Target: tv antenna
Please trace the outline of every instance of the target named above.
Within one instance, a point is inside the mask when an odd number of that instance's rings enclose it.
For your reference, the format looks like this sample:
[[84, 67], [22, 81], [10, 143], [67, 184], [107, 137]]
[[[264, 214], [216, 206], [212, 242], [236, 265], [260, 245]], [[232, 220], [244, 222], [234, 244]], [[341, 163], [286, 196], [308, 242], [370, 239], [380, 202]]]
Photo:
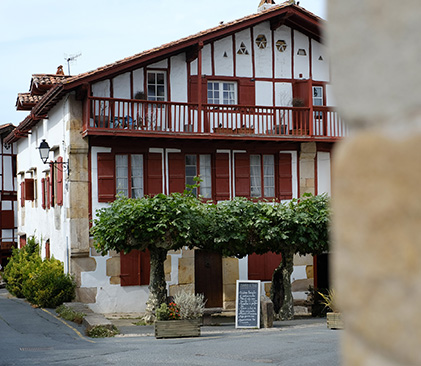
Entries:
[[68, 75], [70, 75], [70, 63], [72, 63], [76, 61], [76, 59], [82, 55], [82, 53], [77, 53], [79, 54], [69, 55], [65, 54], [64, 57], [64, 58], [67, 62], [68, 70]]

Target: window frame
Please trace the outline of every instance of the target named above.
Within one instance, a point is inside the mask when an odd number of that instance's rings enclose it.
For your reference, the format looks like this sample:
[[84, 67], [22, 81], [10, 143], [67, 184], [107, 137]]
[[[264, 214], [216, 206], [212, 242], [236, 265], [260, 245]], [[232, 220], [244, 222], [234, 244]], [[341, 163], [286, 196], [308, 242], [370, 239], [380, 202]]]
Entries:
[[[167, 101], [167, 94], [168, 96], [167, 90], [168, 86], [167, 77], [167, 72], [164, 70], [147, 70], [146, 73], [146, 82], [147, 100], [153, 102], [163, 102]], [[162, 74], [164, 79], [164, 83], [163, 84], [159, 84], [157, 83], [158, 79], [158, 74]], [[158, 88], [159, 86], [163, 86], [164, 94], [163, 96], [159, 96], [158, 93]], [[153, 84], [149, 82], [149, 75], [151, 75], [154, 74], [155, 76], [155, 81]], [[154, 91], [154, 95], [150, 95], [150, 86], [152, 87], [153, 86], [155, 90]]]
[[[276, 160], [274, 154], [250, 154], [250, 198], [275, 199], [276, 197], [276, 176], [277, 178], [276, 169]], [[265, 166], [268, 166], [265, 163], [265, 157], [271, 157], [272, 161], [270, 165], [272, 168], [272, 175], [265, 175]], [[259, 171], [258, 180], [260, 184], [256, 186], [256, 179], [253, 179], [253, 167], [258, 167]], [[259, 157], [259, 164], [255, 165], [252, 164], [253, 157]], [[273, 195], [265, 194], [266, 190], [270, 188], [273, 190]], [[253, 192], [257, 189], [253, 188], [257, 186], [260, 190], [260, 194], [258, 196]], [[267, 177], [271, 178], [273, 182], [273, 185], [268, 185]]]
[[[231, 80], [208, 80], [207, 85], [206, 92], [207, 90], [206, 99], [208, 104], [229, 105], [238, 105], [238, 82]], [[225, 84], [233, 86], [233, 90], [228, 90], [227, 93], [234, 93], [234, 98], [229, 100], [232, 102], [225, 103], [224, 94], [224, 86]], [[210, 85], [214, 86], [218, 84], [218, 90], [211, 88], [211, 91], [209, 88]], [[216, 99], [213, 93], [218, 92], [218, 96]], [[209, 96], [210, 91], [212, 94], [212, 97]], [[216, 101], [217, 98], [217, 103]]]
[[[137, 198], [144, 197], [145, 193], [145, 163], [144, 154], [119, 153], [116, 153], [114, 162], [115, 178], [115, 194], [123, 193], [124, 196], [131, 198]], [[133, 181], [135, 178], [139, 178], [139, 176], [133, 176], [133, 156], [141, 156], [141, 176], [142, 186], [138, 188], [133, 187]], [[123, 168], [127, 169], [127, 175], [123, 178], [119, 177], [118, 170], [122, 166], [118, 166], [118, 157], [120, 156], [127, 157], [127, 166], [123, 166]], [[126, 190], [119, 189], [118, 182], [119, 179], [127, 179], [127, 195], [123, 192]], [[141, 189], [141, 195], [139, 196], [133, 197], [133, 189]]]
[[[209, 170], [209, 180], [210, 186], [203, 186], [203, 182], [200, 182], [200, 186], [198, 188], [198, 192], [195, 188], [193, 191], [195, 195], [202, 195], [202, 197], [208, 199], [212, 199], [212, 154], [187, 153], [184, 155], [185, 169], [185, 184], [192, 184], [196, 183], [192, 179], [197, 176], [202, 177], [201, 171], [203, 170], [202, 161], [206, 155], [209, 157], [209, 166], [204, 168]], [[195, 167], [195, 176], [188, 175], [187, 168], [188, 167]], [[188, 157], [195, 157], [195, 165], [191, 164], [187, 165], [187, 161]], [[204, 196], [202, 193], [203, 188], [209, 189], [211, 193], [207, 196]]]

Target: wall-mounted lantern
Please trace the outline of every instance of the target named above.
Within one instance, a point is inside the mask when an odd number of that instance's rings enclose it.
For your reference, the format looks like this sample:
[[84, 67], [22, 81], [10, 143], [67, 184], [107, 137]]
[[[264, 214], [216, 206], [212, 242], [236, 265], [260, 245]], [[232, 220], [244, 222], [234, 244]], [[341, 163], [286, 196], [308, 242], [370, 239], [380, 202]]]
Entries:
[[[40, 144], [38, 148], [39, 149], [40, 157], [43, 163], [46, 164], [48, 160], [50, 151], [50, 148], [48, 144], [45, 139], [43, 139]], [[53, 165], [59, 170], [63, 171], [65, 166], [66, 168], [67, 166], [67, 174], [69, 174], [69, 162], [56, 162], [51, 161], [47, 164], [52, 164]], [[59, 165], [61, 165], [61, 168], [59, 168]]]

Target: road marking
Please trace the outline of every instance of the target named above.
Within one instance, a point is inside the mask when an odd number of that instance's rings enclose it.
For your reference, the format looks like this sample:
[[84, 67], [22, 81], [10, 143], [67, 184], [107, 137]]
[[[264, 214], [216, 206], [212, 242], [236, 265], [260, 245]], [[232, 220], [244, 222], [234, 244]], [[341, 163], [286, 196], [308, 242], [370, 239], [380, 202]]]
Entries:
[[65, 325], [71, 329], [82, 339], [88, 342], [93, 343], [97, 343], [93, 341], [88, 339], [82, 335], [79, 331], [70, 325], [62, 319], [56, 316], [49, 311], [45, 309], [40, 309], [49, 314], [55, 318], [60, 321]]

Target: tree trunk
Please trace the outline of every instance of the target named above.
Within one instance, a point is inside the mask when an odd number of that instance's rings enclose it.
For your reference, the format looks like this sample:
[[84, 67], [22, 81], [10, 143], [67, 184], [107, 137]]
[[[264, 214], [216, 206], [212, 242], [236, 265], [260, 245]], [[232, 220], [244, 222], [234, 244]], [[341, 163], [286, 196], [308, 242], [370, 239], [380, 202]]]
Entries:
[[294, 252], [282, 252], [282, 260], [278, 268], [274, 272], [272, 278], [271, 294], [271, 299], [274, 305], [274, 311], [283, 320], [288, 320], [294, 317], [293, 301], [291, 285], [291, 275], [293, 271], [293, 262]]
[[149, 298], [147, 302], [146, 310], [146, 314], [144, 318], [145, 322], [150, 323], [154, 322], [155, 318], [155, 309], [159, 307], [162, 303], [166, 302], [167, 296], [166, 282], [165, 279], [164, 263], [166, 259], [168, 250], [163, 248], [149, 247], [150, 255], [150, 275], [149, 294]]

